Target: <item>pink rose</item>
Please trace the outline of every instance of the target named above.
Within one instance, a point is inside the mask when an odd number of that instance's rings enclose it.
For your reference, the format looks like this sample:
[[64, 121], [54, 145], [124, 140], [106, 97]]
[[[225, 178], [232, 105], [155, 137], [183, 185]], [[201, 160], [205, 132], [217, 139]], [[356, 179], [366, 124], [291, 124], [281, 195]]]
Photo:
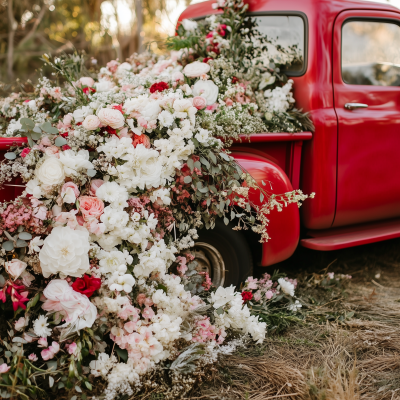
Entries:
[[183, 71], [184, 74], [188, 77], [192, 78], [196, 78], [208, 73], [209, 72], [211, 67], [208, 64], [197, 61], [194, 62], [186, 65]]
[[204, 97], [200, 96], [195, 96], [193, 99], [193, 106], [199, 110], [204, 109], [206, 107], [207, 103], [206, 99]]
[[114, 73], [116, 72], [119, 65], [119, 62], [115, 60], [113, 60], [107, 63], [107, 68], [108, 68], [110, 72]]
[[58, 342], [53, 341], [51, 346], [48, 349], [52, 351], [55, 355], [56, 354], [59, 352], [60, 348], [59, 344], [58, 343]]
[[59, 158], [59, 148], [56, 146], [49, 146], [51, 147], [47, 147], [44, 151], [47, 156], [57, 156], [55, 157]]
[[146, 299], [146, 295], [144, 293], [140, 293], [137, 297], [136, 301], [137, 301], [140, 306], [143, 305]]
[[55, 354], [49, 349], [45, 349], [41, 351], [41, 355], [43, 359], [44, 360], [46, 361], [53, 358]]
[[96, 197], [85, 196], [81, 196], [79, 199], [80, 210], [85, 220], [92, 218], [98, 218], [103, 214], [104, 210], [104, 204], [102, 200]]
[[73, 115], [70, 113], [69, 113], [65, 115], [63, 119], [63, 124], [68, 127], [71, 126], [72, 121], [73, 119]]
[[47, 208], [44, 206], [39, 206], [41, 207], [34, 208], [33, 212], [33, 216], [38, 219], [42, 220], [46, 220], [47, 216]]
[[78, 186], [75, 183], [71, 182], [66, 182], [62, 187], [61, 192], [61, 196], [63, 200], [64, 203], [73, 204], [74, 204], [76, 200], [80, 193]]
[[47, 348], [48, 344], [47, 339], [46, 337], [41, 337], [38, 341], [38, 345], [39, 347], [43, 347]]
[[82, 125], [85, 129], [90, 130], [96, 130], [101, 124], [100, 119], [95, 115], [88, 115], [82, 123]]
[[113, 129], [117, 129], [122, 127], [124, 124], [125, 120], [123, 115], [119, 110], [107, 108], [102, 108], [98, 113], [98, 117], [103, 125], [112, 127]]
[[37, 354], [31, 353], [28, 357], [29, 360], [34, 362], [38, 360], [38, 357], [35, 355]]
[[12, 261], [8, 262], [5, 263], [5, 268], [8, 273], [12, 276], [14, 280], [18, 278], [25, 269], [26, 269], [27, 265], [26, 263], [21, 261], [18, 259], [13, 259]]
[[84, 86], [93, 87], [95, 82], [91, 77], [81, 77], [79, 80], [80, 83]]
[[232, 99], [229, 98], [225, 100], [225, 102], [226, 106], [230, 107], [231, 105], [232, 107], [233, 103]]
[[100, 179], [96, 179], [91, 181], [90, 189], [89, 191], [90, 195], [95, 196], [96, 194], [97, 189], [104, 184], [104, 181]]
[[179, 72], [175, 72], [172, 76], [172, 80], [175, 81], [184, 81], [184, 74], [183, 76], [182, 72], [178, 71]]
[[74, 355], [77, 349], [77, 344], [74, 342], [72, 343], [68, 346], [68, 353], [72, 355], [73, 353]]
[[8, 372], [10, 368], [6, 363], [4, 363], [0, 365], [0, 374]]

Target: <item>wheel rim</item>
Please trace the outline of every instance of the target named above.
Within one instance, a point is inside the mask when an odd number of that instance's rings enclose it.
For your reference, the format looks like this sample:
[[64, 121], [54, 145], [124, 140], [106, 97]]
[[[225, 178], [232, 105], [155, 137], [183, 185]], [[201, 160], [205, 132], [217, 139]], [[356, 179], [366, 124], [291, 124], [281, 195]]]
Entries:
[[218, 250], [213, 246], [207, 243], [203, 242], [196, 242], [194, 249], [195, 261], [197, 261], [197, 267], [196, 269], [200, 272], [207, 272], [214, 286], [223, 286], [225, 281], [225, 265], [222, 256]]

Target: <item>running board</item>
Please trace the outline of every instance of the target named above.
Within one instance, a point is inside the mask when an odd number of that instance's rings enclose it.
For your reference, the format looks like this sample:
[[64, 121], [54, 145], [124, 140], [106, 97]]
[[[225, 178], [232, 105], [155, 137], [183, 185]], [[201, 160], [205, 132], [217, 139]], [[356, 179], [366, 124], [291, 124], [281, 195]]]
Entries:
[[334, 228], [327, 230], [323, 230], [319, 231], [315, 230], [307, 232], [307, 236], [311, 236], [311, 238], [301, 239], [300, 245], [310, 249], [322, 251], [328, 251], [335, 250], [372, 243], [400, 237], [400, 219], [371, 223], [348, 227], [340, 228]]

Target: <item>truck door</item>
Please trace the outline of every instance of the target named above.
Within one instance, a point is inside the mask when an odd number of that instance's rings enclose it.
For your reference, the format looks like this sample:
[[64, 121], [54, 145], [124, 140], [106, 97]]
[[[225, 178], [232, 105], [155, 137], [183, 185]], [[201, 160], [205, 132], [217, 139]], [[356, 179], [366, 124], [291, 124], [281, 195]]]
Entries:
[[343, 12], [337, 17], [334, 28], [333, 53], [333, 71], [334, 101], [338, 122], [337, 196], [335, 220], [333, 226], [341, 226], [391, 218], [400, 216], [400, 14], [388, 11], [351, 10]]

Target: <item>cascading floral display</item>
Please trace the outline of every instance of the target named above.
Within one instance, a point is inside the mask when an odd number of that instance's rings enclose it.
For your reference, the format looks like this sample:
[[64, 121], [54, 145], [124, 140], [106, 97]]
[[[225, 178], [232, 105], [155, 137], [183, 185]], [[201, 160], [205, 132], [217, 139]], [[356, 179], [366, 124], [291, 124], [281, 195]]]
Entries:
[[[269, 197], [230, 156], [221, 137], [221, 125], [212, 123], [221, 109], [221, 87], [215, 71], [226, 69], [218, 61], [183, 63], [176, 52], [169, 59], [159, 59], [150, 55], [134, 56], [127, 62], [110, 61], [94, 78], [82, 75], [81, 60], [75, 56], [54, 59], [43, 57], [66, 81], [65, 88], [55, 87], [45, 78], [40, 81], [35, 98], [22, 99], [16, 94], [2, 101], [1, 111], [8, 120], [6, 136], [26, 136], [26, 145], [12, 147], [0, 167], [1, 183], [18, 176], [27, 186], [17, 200], [0, 204], [1, 271], [0, 276], [0, 307], [10, 324], [2, 331], [2, 358], [0, 362], [1, 396], [5, 398], [18, 394], [25, 398], [44, 398], [49, 391], [65, 390], [70, 394], [84, 398], [81, 392], [96, 389], [96, 395], [110, 400], [159, 385], [167, 398], [178, 398], [190, 390], [197, 378], [190, 374], [214, 362], [219, 352], [231, 352], [240, 337], [250, 336], [255, 342], [263, 342], [267, 326], [247, 305], [248, 299], [233, 287], [213, 289], [208, 273], [198, 272], [191, 250], [197, 237], [197, 228], [213, 228], [216, 219], [236, 220], [241, 228], [251, 227], [267, 241], [267, 215], [271, 209], [293, 202], [300, 204], [306, 197], [300, 191]], [[245, 86], [226, 75], [227, 91], [223, 94], [225, 106], [245, 115], [236, 125], [263, 123], [256, 112], [258, 106], [247, 97]], [[249, 190], [259, 190], [265, 194], [265, 204], [257, 208], [249, 199]], [[167, 374], [172, 383], [167, 389], [154, 376]], [[238, 119], [227, 112], [226, 118]]]

